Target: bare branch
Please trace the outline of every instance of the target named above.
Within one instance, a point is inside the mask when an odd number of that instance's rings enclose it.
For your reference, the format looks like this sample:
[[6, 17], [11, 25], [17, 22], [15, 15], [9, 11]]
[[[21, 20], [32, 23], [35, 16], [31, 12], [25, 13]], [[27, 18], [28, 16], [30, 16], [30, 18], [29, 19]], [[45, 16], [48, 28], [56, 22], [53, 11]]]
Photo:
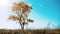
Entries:
[[28, 22], [33, 22], [33, 20], [29, 19], [28, 18]]

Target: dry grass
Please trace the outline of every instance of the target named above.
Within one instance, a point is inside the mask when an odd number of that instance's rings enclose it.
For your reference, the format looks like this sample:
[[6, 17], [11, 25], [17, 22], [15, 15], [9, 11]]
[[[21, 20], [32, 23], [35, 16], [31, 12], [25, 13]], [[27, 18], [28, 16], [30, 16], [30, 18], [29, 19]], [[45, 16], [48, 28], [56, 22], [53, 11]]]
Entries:
[[60, 34], [60, 29], [50, 30], [46, 29], [36, 30], [10, 30], [0, 29], [0, 34]]

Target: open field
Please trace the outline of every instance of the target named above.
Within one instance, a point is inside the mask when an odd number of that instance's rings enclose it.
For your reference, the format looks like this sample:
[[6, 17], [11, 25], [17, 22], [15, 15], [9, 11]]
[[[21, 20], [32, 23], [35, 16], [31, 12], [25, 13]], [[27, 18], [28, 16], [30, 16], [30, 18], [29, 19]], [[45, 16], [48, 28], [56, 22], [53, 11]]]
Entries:
[[60, 29], [50, 30], [46, 29], [36, 30], [10, 30], [0, 29], [0, 34], [60, 34]]

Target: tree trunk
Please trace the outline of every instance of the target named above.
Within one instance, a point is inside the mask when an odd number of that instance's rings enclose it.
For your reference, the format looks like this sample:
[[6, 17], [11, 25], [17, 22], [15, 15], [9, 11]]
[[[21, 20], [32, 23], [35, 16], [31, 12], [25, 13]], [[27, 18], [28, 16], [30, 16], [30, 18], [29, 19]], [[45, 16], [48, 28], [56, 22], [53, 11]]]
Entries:
[[21, 29], [24, 30], [24, 23], [21, 24], [20, 22]]
[[24, 24], [22, 24], [22, 30], [24, 30]]
[[22, 24], [20, 22], [21, 30], [22, 28]]

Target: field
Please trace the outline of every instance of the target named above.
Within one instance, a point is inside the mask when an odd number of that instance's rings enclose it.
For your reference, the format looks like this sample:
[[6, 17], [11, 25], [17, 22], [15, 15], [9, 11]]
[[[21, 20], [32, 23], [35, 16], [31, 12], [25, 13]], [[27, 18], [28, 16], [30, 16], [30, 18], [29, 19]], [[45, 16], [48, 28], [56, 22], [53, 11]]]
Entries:
[[51, 30], [45, 29], [33, 30], [10, 30], [0, 29], [0, 34], [60, 34], [60, 29]]

